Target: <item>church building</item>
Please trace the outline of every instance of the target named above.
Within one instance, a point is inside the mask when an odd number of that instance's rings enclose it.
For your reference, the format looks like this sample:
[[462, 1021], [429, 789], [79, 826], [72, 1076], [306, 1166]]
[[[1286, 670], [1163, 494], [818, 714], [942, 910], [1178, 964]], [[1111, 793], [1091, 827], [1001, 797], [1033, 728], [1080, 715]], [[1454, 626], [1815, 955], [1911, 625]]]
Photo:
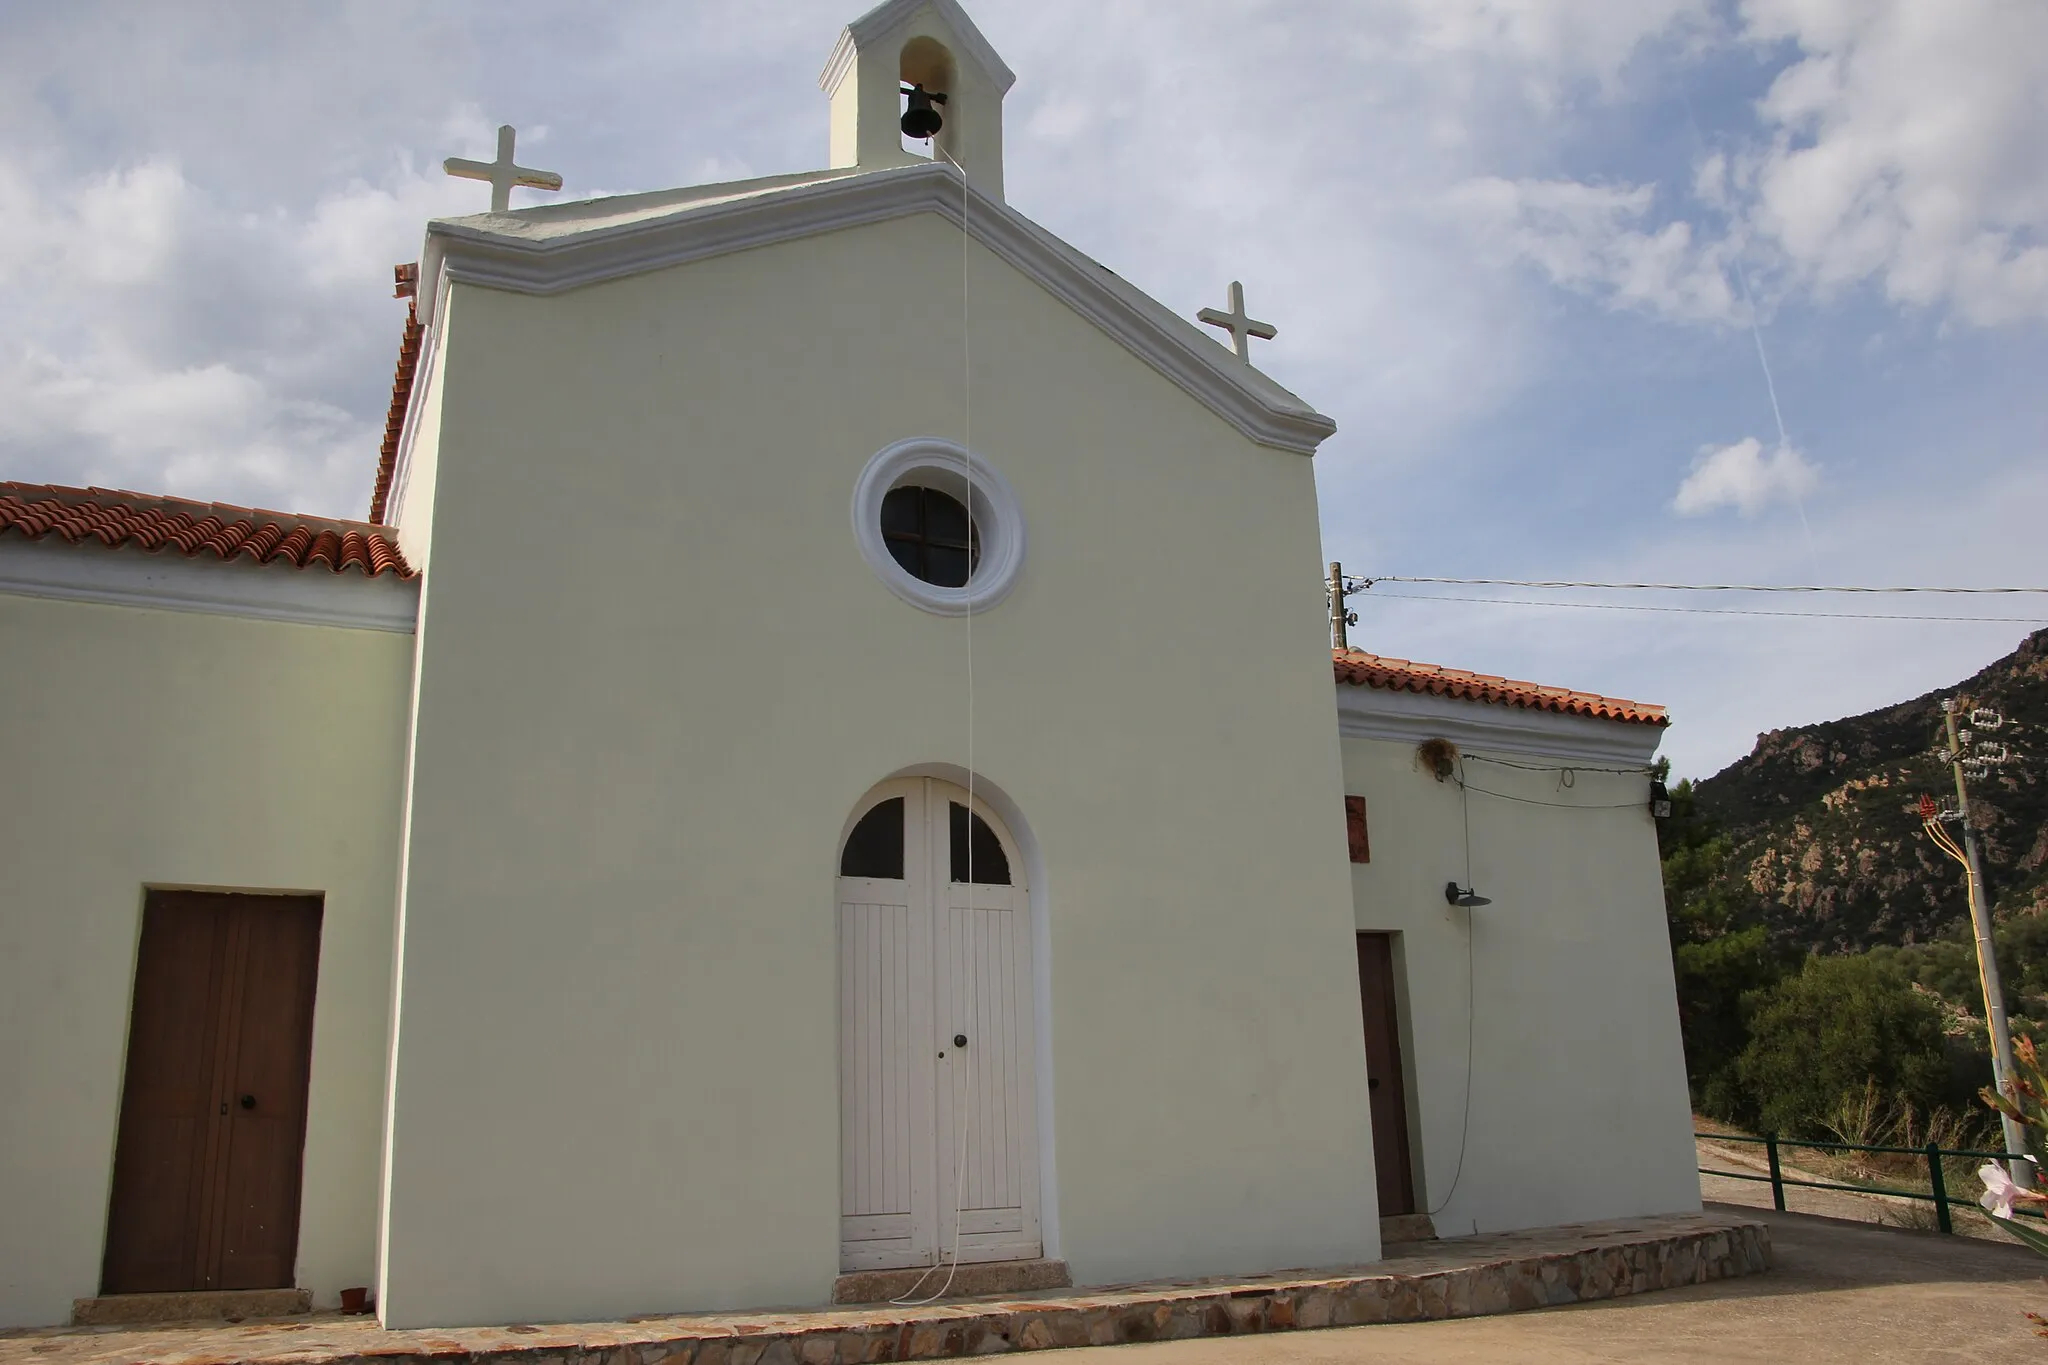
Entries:
[[[1336, 423], [1258, 370], [1241, 293], [1197, 322], [1055, 237], [1005, 200], [1003, 104], [1014, 75], [954, 0], [890, 0], [845, 28], [825, 67], [830, 165], [815, 172], [512, 210], [508, 129], [489, 212], [427, 224], [369, 515], [357, 522], [86, 488], [0, 483], [0, 1094], [0, 1326], [107, 1319], [157, 1294], [263, 1312], [360, 1288], [392, 1327], [534, 1322], [1362, 1264], [1390, 1241], [1696, 1209], [1699, 1201], [1649, 790], [1661, 708], [1330, 647], [1313, 455]], [[1160, 564], [1202, 623], [1156, 609]]]

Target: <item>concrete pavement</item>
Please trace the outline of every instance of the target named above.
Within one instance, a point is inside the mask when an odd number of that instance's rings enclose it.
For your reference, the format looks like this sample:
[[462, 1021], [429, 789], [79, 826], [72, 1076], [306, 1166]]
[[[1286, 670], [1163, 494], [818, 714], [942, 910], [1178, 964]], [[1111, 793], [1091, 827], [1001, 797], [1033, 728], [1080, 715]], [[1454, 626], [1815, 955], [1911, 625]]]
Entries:
[[1925, 1234], [1803, 1215], [1743, 1209], [1770, 1225], [1774, 1268], [1767, 1274], [1597, 1303], [1495, 1317], [1114, 1347], [1059, 1357], [1059, 1365], [1468, 1365], [1531, 1361], [1531, 1365], [1584, 1365], [1589, 1362], [1799, 1362], [1858, 1362], [2048, 1362], [2048, 1341], [2035, 1336], [2025, 1312], [2048, 1312], [2048, 1262], [2017, 1245]]

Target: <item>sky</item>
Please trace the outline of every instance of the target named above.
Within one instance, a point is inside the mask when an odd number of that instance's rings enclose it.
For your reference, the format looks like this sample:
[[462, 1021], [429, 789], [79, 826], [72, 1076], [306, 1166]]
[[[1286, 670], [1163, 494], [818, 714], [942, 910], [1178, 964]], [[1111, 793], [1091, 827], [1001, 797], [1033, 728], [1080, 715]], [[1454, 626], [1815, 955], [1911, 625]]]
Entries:
[[[968, 0], [974, 19], [1019, 77], [1004, 107], [1008, 202], [1186, 316], [1243, 282], [1250, 311], [1280, 329], [1254, 360], [1340, 425], [1316, 457], [1325, 557], [1368, 576], [1813, 584], [2043, 585], [2048, 498], [2048, 3], [2015, 0]], [[107, 486], [337, 516], [365, 515], [404, 306], [390, 296], [391, 265], [417, 259], [426, 219], [485, 209], [488, 187], [441, 174], [443, 156], [491, 157], [498, 123], [518, 126], [520, 161], [560, 172], [571, 199], [817, 168], [826, 162], [826, 105], [816, 75], [859, 0], [546, 4], [518, 0], [137, 4], [0, 6], [0, 479]], [[1662, 747], [1679, 775], [1706, 776], [1747, 752], [1761, 731], [1863, 711], [1957, 681], [2018, 644], [2024, 621], [1890, 621], [1537, 607], [1527, 601], [2048, 619], [2048, 597], [1799, 597], [1504, 590], [1382, 583], [1352, 598], [1352, 644], [1387, 654], [1668, 704], [1675, 722]], [[1196, 601], [1181, 601], [1190, 649], [1227, 643]]]

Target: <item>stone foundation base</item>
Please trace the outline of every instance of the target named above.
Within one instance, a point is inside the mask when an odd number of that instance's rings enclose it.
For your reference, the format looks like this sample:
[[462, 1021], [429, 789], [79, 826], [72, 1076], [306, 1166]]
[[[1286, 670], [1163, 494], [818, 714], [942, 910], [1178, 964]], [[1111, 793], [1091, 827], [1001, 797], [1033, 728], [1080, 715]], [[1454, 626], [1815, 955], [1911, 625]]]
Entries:
[[1741, 1214], [1715, 1213], [1669, 1215], [1396, 1245], [1371, 1265], [962, 1299], [921, 1306], [876, 1305], [765, 1312], [665, 1315], [610, 1322], [386, 1331], [371, 1319], [326, 1314], [285, 1322], [40, 1330], [9, 1334], [5, 1346], [28, 1351], [39, 1365], [113, 1365], [170, 1361], [297, 1365], [871, 1365], [1044, 1349], [1466, 1317], [1625, 1296], [1761, 1272], [1771, 1263], [1768, 1227]]
[[204, 1291], [100, 1296], [73, 1300], [72, 1325], [85, 1326], [279, 1317], [309, 1313], [311, 1305], [311, 1290], [292, 1288], [284, 1289], [229, 1291]]
[[1380, 1220], [1381, 1239], [1383, 1244], [1400, 1244], [1437, 1240], [1437, 1233], [1429, 1214], [1384, 1215]]
[[935, 1297], [943, 1288], [947, 1299], [993, 1295], [1007, 1295], [1068, 1288], [1074, 1283], [1064, 1260], [1031, 1259], [1011, 1261], [961, 1264], [949, 1279], [947, 1268], [855, 1272], [839, 1276], [834, 1285], [831, 1300], [834, 1305], [878, 1304], [901, 1298], [914, 1300]]

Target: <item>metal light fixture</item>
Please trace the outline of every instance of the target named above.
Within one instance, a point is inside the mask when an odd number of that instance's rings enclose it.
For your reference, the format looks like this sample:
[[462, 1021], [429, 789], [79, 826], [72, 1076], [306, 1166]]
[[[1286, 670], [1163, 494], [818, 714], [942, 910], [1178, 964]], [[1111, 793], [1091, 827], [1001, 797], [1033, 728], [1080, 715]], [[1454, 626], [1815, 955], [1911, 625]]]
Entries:
[[1448, 904], [1459, 907], [1472, 908], [1492, 904], [1491, 900], [1477, 893], [1475, 889], [1470, 887], [1462, 888], [1454, 881], [1449, 881], [1445, 888], [1445, 897]]
[[1662, 781], [1654, 780], [1650, 783], [1649, 802], [1650, 812], [1654, 818], [1661, 819], [1672, 817], [1672, 805], [1668, 789]]

